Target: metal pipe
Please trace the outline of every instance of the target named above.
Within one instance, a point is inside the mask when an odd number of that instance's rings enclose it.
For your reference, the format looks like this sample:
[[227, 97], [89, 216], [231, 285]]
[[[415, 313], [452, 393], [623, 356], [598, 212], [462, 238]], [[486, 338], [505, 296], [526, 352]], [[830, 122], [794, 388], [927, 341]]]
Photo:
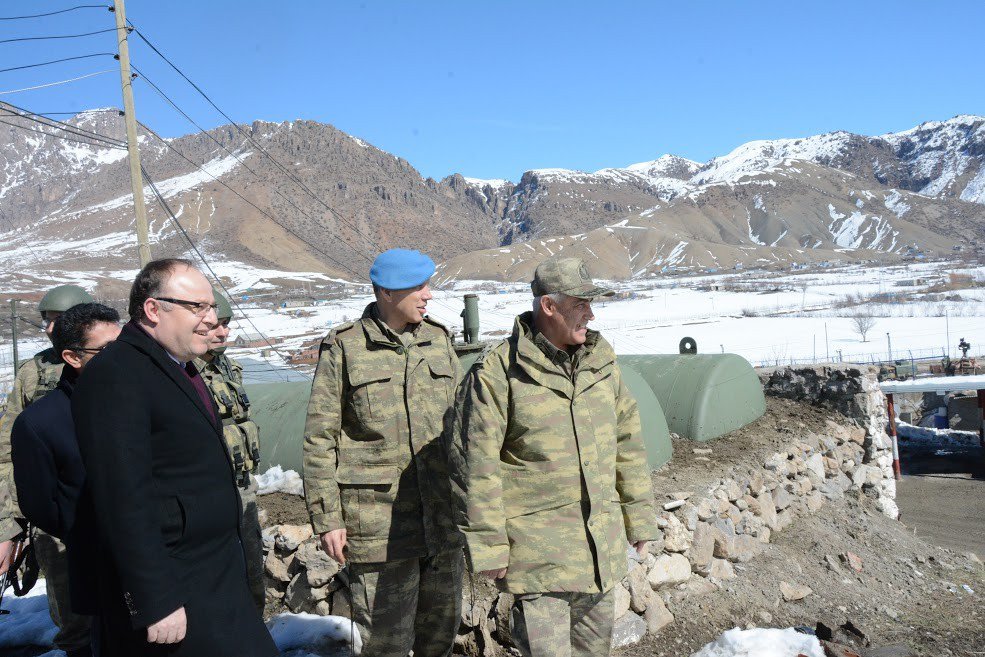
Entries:
[[896, 423], [895, 416], [894, 399], [892, 393], [886, 393], [889, 422], [889, 434], [892, 441], [893, 463], [892, 465], [894, 476], [897, 481], [902, 480], [899, 453]]
[[479, 320], [478, 295], [474, 294], [467, 294], [464, 298], [464, 302], [465, 306], [462, 314], [463, 320], [463, 333], [465, 342], [469, 344], [474, 344], [478, 342], [479, 334]]
[[977, 397], [980, 414], [980, 424], [979, 428], [980, 442], [980, 446], [985, 447], [985, 390], [977, 390]]

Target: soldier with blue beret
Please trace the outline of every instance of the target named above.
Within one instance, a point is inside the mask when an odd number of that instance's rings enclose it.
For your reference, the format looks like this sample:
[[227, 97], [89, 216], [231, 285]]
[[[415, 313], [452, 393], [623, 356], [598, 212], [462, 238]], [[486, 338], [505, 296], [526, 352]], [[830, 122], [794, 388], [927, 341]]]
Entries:
[[460, 619], [464, 540], [451, 517], [451, 494], [443, 432], [445, 418], [453, 402], [460, 371], [447, 329], [426, 316], [435, 264], [427, 255], [408, 249], [393, 249], [378, 255], [370, 270], [375, 296], [359, 320], [336, 327], [322, 343], [307, 413], [304, 448], [304, 485], [310, 520], [325, 552], [339, 563], [348, 563], [353, 618], [360, 629], [364, 656], [406, 657], [411, 650], [416, 657], [443, 657], [451, 654]]

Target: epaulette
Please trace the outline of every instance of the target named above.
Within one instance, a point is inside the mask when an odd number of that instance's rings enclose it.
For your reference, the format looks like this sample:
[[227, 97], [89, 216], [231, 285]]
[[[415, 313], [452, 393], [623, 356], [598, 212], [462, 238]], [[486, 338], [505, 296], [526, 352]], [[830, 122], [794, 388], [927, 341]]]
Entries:
[[483, 348], [475, 362], [473, 364], [473, 368], [477, 367], [481, 368], [482, 367], [487, 356], [503, 344], [508, 343], [508, 338], [498, 340], [490, 341], [483, 343]]
[[433, 319], [429, 316], [425, 316], [423, 320], [425, 322], [440, 329], [442, 331], [447, 335], [450, 336], [451, 334], [448, 328], [443, 324]]
[[356, 322], [346, 322], [332, 328], [326, 337], [321, 341], [321, 350], [334, 344], [335, 344], [338, 334], [350, 330], [355, 326]]

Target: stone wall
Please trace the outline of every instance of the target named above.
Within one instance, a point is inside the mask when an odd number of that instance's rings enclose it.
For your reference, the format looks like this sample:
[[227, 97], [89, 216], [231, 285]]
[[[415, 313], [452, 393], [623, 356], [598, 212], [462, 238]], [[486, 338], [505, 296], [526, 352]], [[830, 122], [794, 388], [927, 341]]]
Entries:
[[[785, 449], [768, 455], [760, 466], [731, 472], [703, 490], [676, 493], [660, 508], [657, 520], [661, 534], [642, 558], [627, 546], [627, 575], [616, 589], [616, 618], [614, 645], [627, 645], [675, 621], [668, 605], [675, 597], [714, 591], [736, 576], [735, 564], [751, 561], [775, 535], [803, 515], [817, 513], [828, 501], [838, 499], [853, 489], [872, 497], [884, 513], [897, 518], [890, 441], [885, 432], [885, 398], [879, 390], [874, 369], [821, 367], [762, 371], [765, 393], [828, 407], [834, 411], [823, 432], [792, 437]], [[349, 607], [337, 565], [318, 549], [309, 527], [282, 526], [266, 530], [268, 595], [282, 598], [290, 610], [349, 616]], [[483, 577], [468, 577], [464, 583], [462, 617], [456, 652], [486, 657], [502, 654], [510, 644], [508, 620], [513, 596], [500, 592]], [[797, 596], [795, 590], [783, 594]]]

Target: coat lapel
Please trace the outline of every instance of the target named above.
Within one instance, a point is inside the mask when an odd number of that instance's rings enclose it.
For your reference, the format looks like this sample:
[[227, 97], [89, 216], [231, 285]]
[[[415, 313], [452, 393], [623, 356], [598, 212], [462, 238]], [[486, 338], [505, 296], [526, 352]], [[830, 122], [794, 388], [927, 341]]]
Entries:
[[211, 426], [217, 429], [217, 425], [214, 418], [219, 416], [214, 405], [214, 401], [210, 399], [215, 415], [211, 415], [203, 405], [199, 395], [178, 363], [171, 358], [163, 347], [140, 329], [128, 323], [118, 338], [133, 345], [148, 355], [155, 363], [183, 392], [205, 418]]

